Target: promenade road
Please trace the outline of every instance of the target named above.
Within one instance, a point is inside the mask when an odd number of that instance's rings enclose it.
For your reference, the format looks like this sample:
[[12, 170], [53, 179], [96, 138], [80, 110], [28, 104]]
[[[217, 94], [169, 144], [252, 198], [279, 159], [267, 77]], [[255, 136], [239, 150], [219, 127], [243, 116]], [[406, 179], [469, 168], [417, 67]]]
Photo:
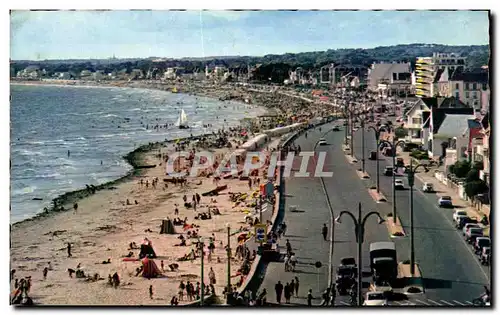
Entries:
[[[441, 209], [436, 206], [438, 198], [435, 194], [424, 194], [421, 190], [423, 183], [416, 178], [414, 189], [414, 209], [415, 253], [416, 261], [420, 266], [423, 275], [426, 292], [425, 297], [444, 305], [448, 304], [438, 301], [458, 301], [464, 304], [483, 293], [483, 285], [490, 285], [490, 269], [479, 264], [476, 256], [472, 253], [470, 245], [466, 245], [460, 231], [456, 230], [452, 223], [452, 216], [453, 210], [447, 209]], [[410, 234], [409, 190], [397, 191], [396, 202], [398, 213], [407, 234]], [[409, 237], [396, 240], [398, 251], [398, 260], [408, 260], [410, 256], [409, 247]], [[387, 205], [392, 209], [392, 192], [391, 183], [392, 177], [381, 175], [380, 179], [381, 189], [388, 199]], [[375, 138], [372, 130], [365, 132], [366, 157], [368, 152], [376, 149]], [[371, 183], [375, 183], [376, 161], [366, 160], [366, 169], [372, 177]], [[355, 154], [361, 160], [361, 131], [357, 131], [355, 137]], [[381, 156], [380, 164], [381, 172], [386, 165], [392, 165], [392, 159]], [[406, 187], [408, 187], [406, 175], [403, 179]], [[431, 302], [430, 305], [438, 305]], [[453, 305], [460, 305], [458, 302]]]

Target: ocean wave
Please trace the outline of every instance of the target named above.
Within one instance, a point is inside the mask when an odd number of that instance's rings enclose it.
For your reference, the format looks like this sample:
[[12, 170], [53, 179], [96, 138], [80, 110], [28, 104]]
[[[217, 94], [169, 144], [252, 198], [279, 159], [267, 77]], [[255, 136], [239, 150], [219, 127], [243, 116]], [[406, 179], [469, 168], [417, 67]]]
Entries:
[[129, 111], [140, 111], [143, 109], [139, 108], [134, 108], [132, 109], [127, 110]]
[[46, 155], [42, 152], [38, 151], [32, 151], [25, 149], [17, 149], [12, 151], [15, 152], [21, 155], [26, 156], [44, 156]]
[[118, 115], [112, 114], [108, 114], [100, 117], [104, 118], [115, 117], [120, 117]]

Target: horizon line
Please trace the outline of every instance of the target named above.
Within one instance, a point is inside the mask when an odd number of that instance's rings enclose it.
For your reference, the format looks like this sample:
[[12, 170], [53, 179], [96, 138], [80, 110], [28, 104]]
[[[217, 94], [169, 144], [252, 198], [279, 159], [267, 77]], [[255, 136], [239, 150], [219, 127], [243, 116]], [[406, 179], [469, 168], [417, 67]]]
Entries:
[[116, 59], [114, 60], [127, 59], [149, 59], [154, 58], [165, 59], [166, 61], [170, 61], [188, 59], [211, 59], [218, 58], [239, 57], [262, 58], [266, 56], [278, 55], [293, 54], [311, 53], [318, 52], [324, 52], [330, 50], [359, 50], [357, 49], [366, 50], [398, 46], [421, 45], [430, 45], [454, 47], [475, 46], [490, 46], [490, 43], [480, 45], [466, 44], [456, 45], [452, 45], [433, 43], [401, 43], [392, 45], [369, 47], [360, 47], [340, 48], [321, 50], [294, 52], [271, 53], [263, 55], [220, 55], [204, 57], [200, 56], [171, 57], [152, 56], [144, 57], [117, 57], [97, 58], [93, 57], [83, 58], [72, 58], [60, 59], [56, 58], [52, 59], [35, 60], [27, 59], [10, 59], [10, 63], [15, 62], [24, 61], [37, 62], [50, 61], [54, 61], [85, 60], [109, 60]]

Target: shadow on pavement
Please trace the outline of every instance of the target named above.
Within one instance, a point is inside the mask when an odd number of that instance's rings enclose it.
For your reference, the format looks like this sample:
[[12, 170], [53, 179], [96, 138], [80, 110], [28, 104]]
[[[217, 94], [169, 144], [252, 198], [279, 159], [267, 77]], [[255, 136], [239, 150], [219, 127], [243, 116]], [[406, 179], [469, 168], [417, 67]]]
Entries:
[[293, 272], [291, 273], [306, 274], [311, 274], [316, 275], [319, 273], [315, 272], [303, 270], [297, 269]]
[[282, 237], [291, 238], [299, 238], [303, 239], [307, 238], [306, 236], [292, 235], [285, 235]]
[[[458, 229], [448, 228], [443, 228], [441, 227], [437, 228], [433, 227], [428, 227], [414, 226], [414, 229], [419, 230], [428, 230], [445, 231], [455, 231]], [[410, 228], [410, 225], [403, 225], [402, 224], [403, 228], [408, 229]]]
[[426, 277], [422, 278], [424, 287], [428, 289], [446, 289], [451, 288], [452, 284], [452, 282], [448, 280], [432, 278], [424, 278]]

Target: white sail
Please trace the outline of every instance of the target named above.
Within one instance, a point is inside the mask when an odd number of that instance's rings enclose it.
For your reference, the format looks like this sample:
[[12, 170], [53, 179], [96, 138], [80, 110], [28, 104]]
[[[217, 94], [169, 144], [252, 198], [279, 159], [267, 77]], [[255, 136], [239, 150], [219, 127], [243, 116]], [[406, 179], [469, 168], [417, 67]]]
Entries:
[[188, 126], [187, 121], [187, 116], [184, 110], [182, 109], [180, 113], [178, 120], [177, 118], [176, 126], [181, 127], [186, 127]]

